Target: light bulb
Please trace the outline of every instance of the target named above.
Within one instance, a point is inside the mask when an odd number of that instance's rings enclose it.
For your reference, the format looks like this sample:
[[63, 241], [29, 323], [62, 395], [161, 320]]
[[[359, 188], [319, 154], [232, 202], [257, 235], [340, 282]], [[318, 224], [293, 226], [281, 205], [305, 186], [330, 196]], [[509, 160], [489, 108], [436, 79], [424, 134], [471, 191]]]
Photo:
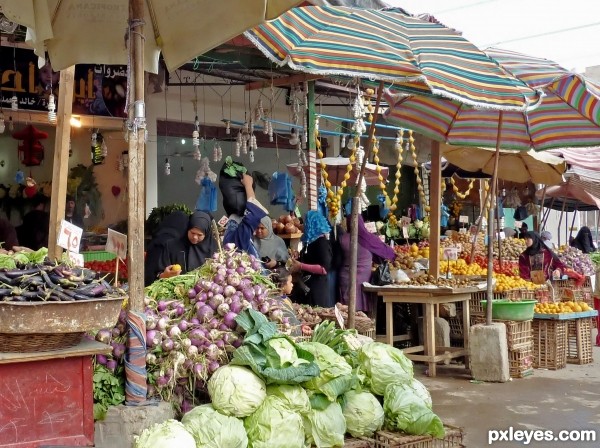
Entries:
[[181, 140], [181, 144], [184, 145], [185, 145], [186, 141], [186, 140], [182, 138]]
[[49, 95], [48, 104], [48, 117], [49, 123], [54, 124], [57, 120], [56, 109], [55, 96], [52, 94]]

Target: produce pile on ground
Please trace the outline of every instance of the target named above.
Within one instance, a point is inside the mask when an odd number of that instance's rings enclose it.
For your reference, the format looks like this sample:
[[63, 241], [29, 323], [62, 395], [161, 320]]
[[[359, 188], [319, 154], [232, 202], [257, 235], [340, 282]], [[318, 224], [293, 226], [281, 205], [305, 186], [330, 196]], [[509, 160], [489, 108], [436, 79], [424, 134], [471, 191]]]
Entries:
[[561, 246], [557, 254], [561, 262], [567, 267], [582, 275], [589, 276], [595, 275], [596, 268], [589, 255], [576, 248], [569, 246]]
[[354, 437], [370, 437], [381, 428], [413, 434], [428, 434], [441, 439], [444, 435], [443, 423], [433, 412], [431, 398], [425, 387], [413, 377], [412, 362], [399, 350], [385, 344], [370, 341], [364, 344], [350, 332], [322, 323], [316, 327], [311, 341], [298, 343], [277, 331], [277, 326], [260, 313], [250, 308], [237, 315], [236, 321], [244, 330], [243, 343], [233, 354], [230, 364], [218, 368], [208, 381], [209, 403], [196, 407], [184, 415], [181, 422], [171, 420], [146, 429], [136, 441], [136, 448], [157, 448], [176, 445], [180, 448], [228, 448], [263, 447], [268, 448], [343, 447], [347, 433]]

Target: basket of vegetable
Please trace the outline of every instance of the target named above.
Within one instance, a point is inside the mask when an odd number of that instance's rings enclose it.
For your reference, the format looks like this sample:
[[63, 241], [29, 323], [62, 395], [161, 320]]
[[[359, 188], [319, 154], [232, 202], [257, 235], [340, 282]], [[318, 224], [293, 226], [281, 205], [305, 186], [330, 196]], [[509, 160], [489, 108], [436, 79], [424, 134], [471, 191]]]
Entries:
[[66, 348], [78, 344], [84, 333], [99, 328], [113, 326], [117, 320], [122, 306], [124, 295], [123, 291], [113, 288], [102, 279], [97, 279], [97, 273], [88, 269], [74, 268], [64, 264], [58, 264], [44, 259], [47, 252], [33, 252], [26, 254], [0, 255], [3, 268], [0, 271], [0, 350], [6, 352], [35, 352]]

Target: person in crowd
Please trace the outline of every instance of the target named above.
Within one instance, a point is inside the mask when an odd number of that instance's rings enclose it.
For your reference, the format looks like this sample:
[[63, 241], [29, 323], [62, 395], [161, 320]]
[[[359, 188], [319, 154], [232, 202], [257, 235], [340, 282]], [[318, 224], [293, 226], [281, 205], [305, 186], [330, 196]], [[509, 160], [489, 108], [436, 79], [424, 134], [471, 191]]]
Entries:
[[180, 238], [167, 241], [161, 255], [159, 262], [159, 269], [163, 269], [159, 276], [161, 278], [170, 277], [191, 271], [203, 265], [206, 259], [211, 257], [218, 250], [218, 246], [213, 234], [211, 227], [212, 218], [208, 213], [200, 211], [195, 211], [189, 218], [187, 228], [187, 232]]
[[50, 214], [46, 211], [47, 198], [41, 194], [36, 194], [32, 199], [32, 209], [24, 215], [22, 224], [16, 228], [17, 234], [20, 245], [35, 250], [48, 246]]
[[528, 232], [528, 227], [527, 223], [523, 222], [522, 222], [521, 226], [519, 229], [519, 234], [518, 238], [521, 239], [525, 239]]
[[552, 279], [554, 273], [559, 278], [566, 272], [566, 268], [553, 251], [546, 246], [540, 236], [535, 232], [532, 231], [525, 234], [526, 250], [520, 254], [518, 262], [520, 277], [526, 280], [532, 281], [535, 283], [542, 283], [549, 279]]
[[578, 232], [576, 236], [572, 241], [570, 245], [580, 250], [584, 253], [588, 254], [597, 250], [593, 242], [593, 238], [590, 230], [588, 226], [583, 226]]
[[282, 295], [278, 299], [278, 306], [280, 307], [283, 314], [282, 321], [287, 323], [290, 327], [292, 337], [293, 336], [299, 336], [302, 334], [300, 328], [301, 323], [295, 311], [292, 303], [288, 296], [292, 293], [293, 287], [292, 274], [284, 267], [277, 267], [274, 272], [274, 279]]
[[504, 227], [503, 230], [504, 233], [506, 238], [513, 238], [517, 237], [517, 233], [515, 229], [508, 227]]
[[164, 218], [155, 234], [146, 249], [145, 266], [145, 285], [147, 286], [156, 280], [159, 274], [164, 271], [164, 265], [161, 269], [160, 263], [160, 259], [167, 244], [170, 240], [177, 240], [183, 238], [188, 230], [189, 216], [185, 213], [181, 211], [175, 211]]
[[550, 231], [545, 230], [540, 233], [540, 235], [541, 239], [548, 248], [553, 251], [556, 249], [555, 245], [552, 241], [552, 235]]
[[[362, 283], [370, 281], [372, 270], [372, 265], [374, 261], [378, 263], [384, 260], [393, 261], [395, 257], [395, 252], [391, 247], [383, 242], [375, 235], [369, 232], [366, 227], [362, 216], [358, 215], [358, 242], [356, 288], [356, 310], [367, 313], [371, 311], [371, 307], [367, 295], [362, 290]], [[340, 238], [340, 242], [344, 257], [343, 266], [339, 273], [340, 293], [341, 302], [348, 305], [350, 288], [350, 258], [351, 246], [350, 242], [351, 222], [351, 217], [347, 216], [347, 231]]]
[[251, 176], [244, 173], [241, 182], [245, 189], [246, 197], [246, 203], [244, 215], [240, 216], [234, 213], [229, 215], [229, 219], [226, 225], [225, 231], [223, 239], [223, 244], [233, 243], [238, 250], [245, 252], [260, 259], [260, 255], [254, 243], [253, 236], [261, 221], [267, 215], [267, 211], [257, 199], [252, 185], [253, 181]]
[[67, 195], [66, 199], [65, 214], [65, 220], [83, 229], [84, 227], [84, 222], [82, 216], [77, 212], [76, 207], [76, 203], [75, 198], [71, 195]]
[[332, 250], [328, 238], [331, 228], [326, 218], [320, 213], [314, 210], [310, 210], [306, 214], [304, 222], [304, 232], [301, 238], [303, 245], [299, 258], [292, 260], [290, 271], [301, 278], [295, 283], [292, 298], [297, 302], [316, 306], [327, 307], [334, 306], [330, 299], [328, 280], [328, 272], [331, 266], [332, 258]]
[[14, 246], [18, 246], [19, 244], [15, 227], [6, 219], [0, 217], [0, 248], [7, 250], [12, 250]]
[[289, 257], [289, 253], [286, 245], [283, 239], [273, 233], [272, 222], [270, 216], [264, 216], [260, 221], [254, 235], [253, 243], [257, 250], [260, 258], [263, 262], [266, 268], [272, 270], [278, 267], [284, 266]]

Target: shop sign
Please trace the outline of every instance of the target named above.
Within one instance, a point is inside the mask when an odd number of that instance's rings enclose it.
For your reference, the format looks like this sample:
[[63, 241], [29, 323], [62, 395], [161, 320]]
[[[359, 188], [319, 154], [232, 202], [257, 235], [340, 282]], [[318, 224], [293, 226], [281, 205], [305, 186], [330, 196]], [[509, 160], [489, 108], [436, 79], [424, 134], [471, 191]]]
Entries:
[[[43, 67], [38, 68], [38, 58], [31, 49], [0, 47], [0, 70], [1, 76], [0, 93], [0, 101], [6, 113], [11, 107], [12, 98], [17, 97], [18, 110], [28, 110], [47, 111], [48, 98], [52, 92], [58, 101], [60, 73], [53, 71], [51, 64], [47, 62]], [[72, 113], [76, 115], [91, 115], [121, 117], [126, 117], [125, 109], [127, 86], [127, 67], [123, 65], [109, 65], [79, 64], [75, 66], [74, 89], [74, 95]]]
[[57, 245], [70, 252], [79, 253], [80, 242], [82, 237], [83, 229], [63, 219], [60, 226], [59, 233], [57, 241]]
[[107, 241], [105, 251], [116, 254], [119, 259], [125, 260], [127, 253], [127, 236], [119, 232], [113, 230], [109, 228], [108, 230]]

